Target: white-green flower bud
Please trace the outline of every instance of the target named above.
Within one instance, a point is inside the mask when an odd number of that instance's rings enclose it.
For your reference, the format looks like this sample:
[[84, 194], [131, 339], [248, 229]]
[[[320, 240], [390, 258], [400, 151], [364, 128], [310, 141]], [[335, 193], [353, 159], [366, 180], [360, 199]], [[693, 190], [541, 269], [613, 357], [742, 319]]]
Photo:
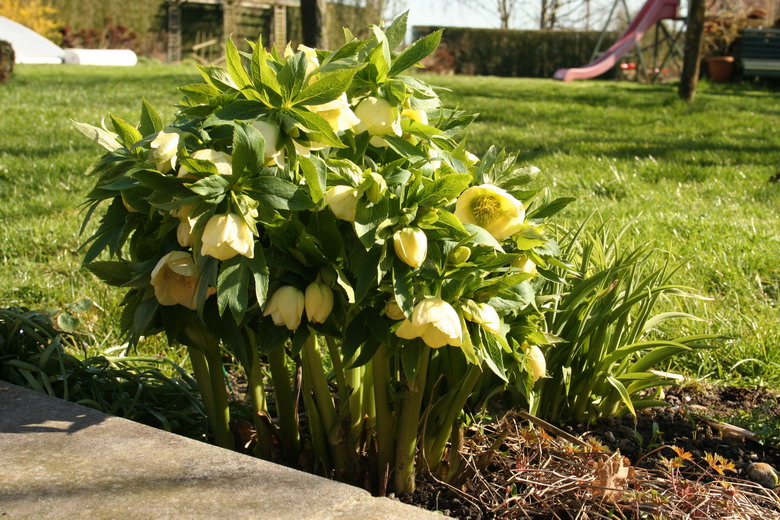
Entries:
[[290, 330], [296, 330], [300, 324], [305, 305], [305, 300], [304, 293], [292, 286], [282, 286], [271, 296], [262, 315], [271, 317], [275, 325], [280, 326], [285, 326]]
[[393, 237], [394, 248], [397, 256], [405, 263], [414, 268], [419, 268], [425, 260], [427, 253], [427, 237], [423, 231], [418, 228], [412, 227], [407, 227], [396, 232]]
[[251, 259], [254, 255], [254, 238], [249, 227], [243, 219], [235, 214], [229, 213], [211, 217], [206, 225], [201, 238], [202, 244], [201, 255], [208, 255], [221, 260], [227, 260], [239, 254]]
[[356, 214], [357, 204], [357, 190], [349, 186], [342, 185], [338, 185], [327, 190], [324, 197], [326, 203], [337, 218], [350, 222], [354, 222]]
[[324, 283], [315, 281], [308, 285], [305, 292], [305, 309], [308, 320], [314, 323], [324, 323], [331, 312], [334, 304], [334, 298], [332, 289]]
[[387, 185], [385, 179], [379, 174], [375, 172], [371, 172], [366, 178], [364, 182], [365, 189], [364, 193], [369, 201], [376, 204], [381, 200], [387, 190]]
[[455, 265], [465, 262], [470, 258], [471, 252], [470, 248], [466, 246], [459, 246], [459, 247], [451, 251], [448, 256], [448, 262]]

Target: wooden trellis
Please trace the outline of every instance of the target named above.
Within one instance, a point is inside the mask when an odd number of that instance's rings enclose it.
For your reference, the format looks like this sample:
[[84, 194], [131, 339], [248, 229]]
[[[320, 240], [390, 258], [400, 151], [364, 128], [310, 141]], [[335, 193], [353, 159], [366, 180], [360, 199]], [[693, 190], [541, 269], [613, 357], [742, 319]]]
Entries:
[[263, 9], [272, 9], [272, 30], [271, 41], [283, 49], [287, 42], [287, 7], [294, 6], [299, 6], [299, 2], [292, 0], [275, 0], [271, 1], [253, 0], [168, 0], [168, 62], [173, 63], [181, 61], [182, 53], [181, 39], [182, 29], [182, 9], [188, 4], [217, 5], [222, 7], [222, 27], [224, 36], [237, 32], [238, 23], [238, 8]]

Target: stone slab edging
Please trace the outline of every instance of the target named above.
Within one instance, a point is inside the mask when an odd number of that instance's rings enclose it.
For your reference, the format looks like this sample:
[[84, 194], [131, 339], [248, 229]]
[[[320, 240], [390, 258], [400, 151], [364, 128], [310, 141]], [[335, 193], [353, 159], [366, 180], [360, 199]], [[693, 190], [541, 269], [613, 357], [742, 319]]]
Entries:
[[225, 519], [364, 520], [377, 519], [442, 520], [444, 516], [385, 498], [375, 498], [364, 490], [152, 428], [0, 381], [0, 518], [61, 519]]

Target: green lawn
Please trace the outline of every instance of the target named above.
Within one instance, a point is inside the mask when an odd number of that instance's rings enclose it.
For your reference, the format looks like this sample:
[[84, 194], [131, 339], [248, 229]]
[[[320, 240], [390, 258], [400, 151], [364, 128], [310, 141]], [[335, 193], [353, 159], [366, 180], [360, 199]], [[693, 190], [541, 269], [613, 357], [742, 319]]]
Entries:
[[[686, 362], [688, 373], [744, 384], [766, 383], [780, 389], [780, 267], [780, 184], [768, 180], [780, 171], [780, 93], [704, 85], [692, 106], [677, 101], [674, 87], [605, 82], [559, 83], [545, 80], [456, 77], [426, 77], [428, 81], [452, 90], [441, 94], [446, 103], [481, 114], [471, 133], [470, 148], [480, 154], [492, 144], [521, 152], [521, 160], [540, 167], [557, 196], [575, 195], [579, 200], [564, 212], [562, 223], [573, 224], [596, 211], [624, 223], [636, 218], [633, 236], [637, 243], [651, 241], [685, 263], [675, 281], [695, 287], [714, 301], [691, 308], [709, 321], [698, 328], [735, 337], [718, 351]], [[102, 307], [82, 316], [84, 325], [109, 346], [119, 343], [114, 324], [119, 293], [104, 287], [80, 268], [79, 204], [92, 181], [80, 173], [101, 151], [69, 125], [70, 119], [96, 124], [110, 112], [135, 122], [142, 95], [169, 117], [179, 96], [175, 86], [199, 80], [193, 67], [141, 66], [131, 69], [54, 66], [18, 66], [10, 83], [0, 88], [0, 226], [0, 306], [23, 305], [38, 309], [61, 308], [86, 296]]]

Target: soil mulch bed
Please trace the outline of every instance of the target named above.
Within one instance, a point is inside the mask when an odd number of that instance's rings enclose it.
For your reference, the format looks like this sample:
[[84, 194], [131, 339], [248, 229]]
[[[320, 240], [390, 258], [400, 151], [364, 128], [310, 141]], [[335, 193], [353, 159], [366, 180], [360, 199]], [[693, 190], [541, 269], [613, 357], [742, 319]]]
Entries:
[[[780, 448], [764, 443], [750, 431], [729, 425], [726, 420], [738, 414], [753, 418], [753, 424], [775, 425], [774, 435], [780, 428], [780, 395], [764, 390], [695, 385], [667, 391], [668, 407], [640, 411], [636, 426], [632, 417], [612, 418], [590, 426], [568, 425], [561, 429], [538, 421], [530, 422], [523, 412], [507, 414], [497, 425], [475, 427], [465, 436], [463, 452], [464, 476], [448, 485], [432, 475], [423, 478], [414, 494], [398, 497], [404, 501], [461, 519], [656, 519], [780, 519], [780, 486], [772, 489], [759, 485], [764, 463], [780, 470]], [[771, 474], [763, 470], [764, 485], [776, 485]]]

